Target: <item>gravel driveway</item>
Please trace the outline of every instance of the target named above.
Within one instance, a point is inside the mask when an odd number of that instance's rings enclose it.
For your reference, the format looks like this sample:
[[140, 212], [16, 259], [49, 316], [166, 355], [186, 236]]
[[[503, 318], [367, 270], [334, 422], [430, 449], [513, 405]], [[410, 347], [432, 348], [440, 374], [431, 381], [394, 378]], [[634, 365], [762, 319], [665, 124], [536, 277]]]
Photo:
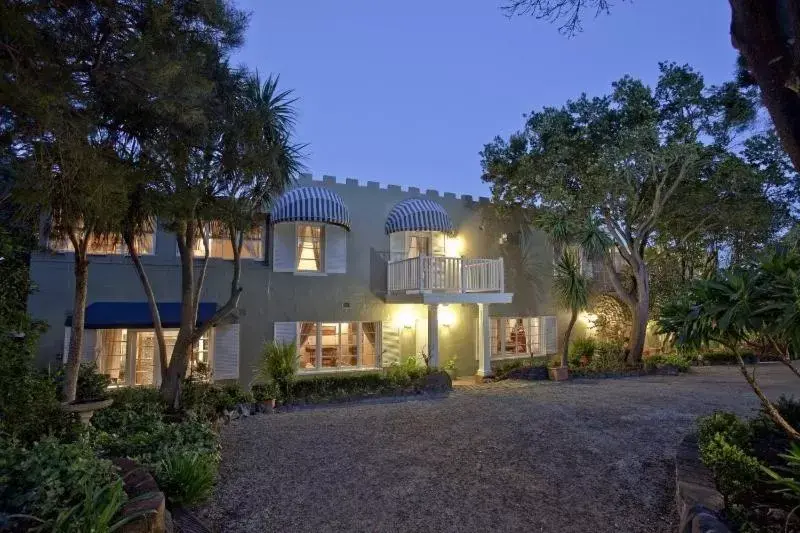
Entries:
[[[253, 417], [232, 423], [224, 429], [221, 478], [211, 504], [200, 512], [216, 531], [263, 532], [386, 531], [461, 532], [484, 531], [574, 532], [665, 532], [674, 530], [672, 455], [679, 440], [691, 428], [696, 417], [720, 408], [750, 414], [758, 402], [735, 367], [706, 367], [680, 377], [659, 376], [600, 380], [581, 379], [563, 383], [509, 381], [456, 391], [442, 399], [388, 404], [348, 405]], [[759, 366], [758, 377], [769, 395], [800, 393], [800, 381], [778, 364]]]

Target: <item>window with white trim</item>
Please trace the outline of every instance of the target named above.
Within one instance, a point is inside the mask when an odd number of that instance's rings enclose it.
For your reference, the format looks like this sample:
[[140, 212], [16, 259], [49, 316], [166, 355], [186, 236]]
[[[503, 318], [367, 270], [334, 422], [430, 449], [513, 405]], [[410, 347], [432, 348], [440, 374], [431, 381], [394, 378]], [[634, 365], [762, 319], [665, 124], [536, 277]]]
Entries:
[[324, 226], [316, 224], [297, 224], [296, 263], [296, 270], [300, 272], [324, 272]]
[[491, 347], [493, 359], [498, 359], [544, 355], [543, 322], [542, 317], [499, 317], [491, 319]]
[[[96, 359], [99, 372], [108, 375], [111, 379], [112, 386], [140, 385], [148, 386], [156, 384], [160, 377], [158, 347], [154, 330], [116, 329], [97, 329], [97, 338]], [[212, 355], [211, 344], [211, 332], [207, 331], [193, 348], [188, 373], [197, 377], [208, 377]], [[168, 362], [171, 357], [178, 333], [178, 329], [166, 329], [164, 335]]]
[[298, 349], [299, 371], [304, 372], [373, 368], [378, 368], [379, 322], [299, 322], [297, 345]]

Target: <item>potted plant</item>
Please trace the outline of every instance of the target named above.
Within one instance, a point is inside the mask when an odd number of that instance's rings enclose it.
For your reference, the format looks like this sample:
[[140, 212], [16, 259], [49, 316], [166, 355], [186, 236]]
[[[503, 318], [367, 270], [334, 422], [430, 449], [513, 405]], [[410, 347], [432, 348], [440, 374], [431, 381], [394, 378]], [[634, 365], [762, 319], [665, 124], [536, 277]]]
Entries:
[[95, 411], [109, 406], [113, 403], [113, 399], [108, 396], [108, 388], [110, 384], [110, 379], [107, 375], [99, 373], [94, 362], [81, 364], [77, 382], [76, 399], [72, 402], [65, 402], [62, 404], [67, 411], [78, 414], [82, 423], [88, 425]]
[[257, 383], [251, 386], [252, 395], [259, 411], [262, 412], [271, 412], [276, 406], [276, 393], [274, 383]]
[[568, 366], [562, 365], [559, 358], [553, 358], [550, 362], [548, 369], [548, 376], [550, 380], [555, 381], [563, 381], [569, 379], [569, 373]]

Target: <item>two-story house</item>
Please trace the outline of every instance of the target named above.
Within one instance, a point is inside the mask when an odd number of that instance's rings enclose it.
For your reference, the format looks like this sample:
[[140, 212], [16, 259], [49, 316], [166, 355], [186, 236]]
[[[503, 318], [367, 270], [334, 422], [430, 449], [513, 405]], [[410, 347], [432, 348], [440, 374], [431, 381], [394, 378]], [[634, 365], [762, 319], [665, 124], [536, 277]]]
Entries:
[[[215, 380], [237, 379], [246, 385], [253, 379], [265, 341], [296, 342], [300, 374], [370, 370], [425, 353], [434, 365], [454, 364], [460, 375], [489, 375], [493, 361], [555, 353], [558, 345], [556, 311], [551, 298], [552, 250], [543, 233], [502, 225], [488, 200], [389, 185], [386, 189], [374, 181], [361, 186], [355, 179], [340, 183], [330, 176], [319, 182], [304, 174], [295, 186], [275, 201], [260, 230], [246, 237], [241, 277], [242, 293], [238, 313], [227, 323], [212, 329], [194, 349], [194, 361], [209, 364]], [[144, 292], [123, 246], [96, 245], [91, 249], [84, 359], [93, 361], [119, 385], [146, 385], [159, 383], [159, 358]], [[70, 315], [74, 288], [73, 265], [68, 244], [46, 241], [50, 250], [34, 254], [31, 260], [32, 277], [39, 289], [28, 301], [31, 315], [50, 324], [39, 345], [42, 363], [62, 361], [71, 332]], [[140, 248], [159, 306], [168, 344], [174, 343], [179, 319], [180, 272], [175, 237], [161, 228], [140, 238]], [[219, 237], [210, 225], [210, 261], [199, 310], [200, 320], [209, 317], [228, 297], [232, 265], [230, 243]], [[204, 244], [200, 240], [196, 253], [201, 258]]]

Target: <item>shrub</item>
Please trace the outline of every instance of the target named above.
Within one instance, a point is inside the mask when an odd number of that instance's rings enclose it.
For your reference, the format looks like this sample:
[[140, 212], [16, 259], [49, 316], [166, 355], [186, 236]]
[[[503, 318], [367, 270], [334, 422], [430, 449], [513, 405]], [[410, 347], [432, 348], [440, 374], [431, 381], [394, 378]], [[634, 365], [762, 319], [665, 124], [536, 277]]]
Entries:
[[675, 353], [668, 354], [659, 354], [648, 357], [643, 360], [646, 369], [658, 368], [664, 366], [673, 366], [677, 368], [679, 372], [688, 372], [690, 366], [690, 362], [688, 358], [682, 355]]
[[[108, 376], [98, 372], [97, 365], [93, 362], [81, 363], [79, 367], [76, 392], [76, 402], [85, 402], [107, 398], [109, 394], [107, 389], [111, 382]], [[64, 400], [63, 388], [66, 375], [64, 367], [54, 374], [54, 379], [57, 385], [59, 399]]]
[[520, 359], [508, 361], [502, 361], [495, 364], [493, 368], [493, 372], [496, 379], [503, 380], [501, 379], [506, 379], [511, 372], [525, 366], [526, 362]]
[[[792, 427], [800, 427], [800, 402], [793, 397], [787, 397], [782, 395], [774, 404], [781, 415]], [[759, 418], [771, 420], [765, 412], [762, 405]], [[779, 431], [783, 434], [782, 430]]]
[[299, 379], [292, 384], [292, 397], [306, 399], [343, 397], [380, 392], [392, 388], [394, 381], [385, 374], [378, 372], [372, 372], [347, 375], [319, 376]]
[[13, 333], [0, 323], [0, 434], [19, 440], [23, 444], [30, 444], [47, 435], [52, 435], [72, 440], [81, 432], [81, 427], [75, 415], [68, 414], [61, 407], [58, 400], [56, 383], [46, 374], [35, 370], [33, 363], [34, 355], [42, 325], [26, 322], [15, 326]]
[[276, 392], [274, 384], [270, 383], [257, 383], [251, 386], [251, 392], [255, 402], [263, 402], [271, 400], [276, 399]]
[[228, 402], [234, 405], [251, 403], [254, 401], [252, 393], [243, 389], [238, 383], [230, 383], [222, 386], [222, 392], [227, 398]]
[[718, 432], [709, 440], [701, 442], [700, 453], [702, 461], [712, 472], [718, 489], [726, 499], [726, 503], [732, 500], [736, 501], [743, 495], [752, 491], [761, 471], [761, 466], [758, 460], [750, 455], [740, 446], [733, 442], [724, 434]]
[[53, 531], [63, 533], [109, 533], [117, 530], [134, 518], [148, 514], [153, 511], [146, 510], [123, 517], [120, 516], [124, 505], [127, 501], [127, 496], [124, 491], [122, 480], [118, 480], [107, 485], [99, 487], [90, 484], [84, 485], [83, 499], [72, 507], [61, 510], [55, 518], [50, 520], [42, 520], [37, 517], [33, 521], [41, 522], [32, 531]]
[[162, 421], [166, 408], [166, 404], [157, 389], [147, 387], [139, 388], [132, 387], [118, 389], [110, 392], [110, 397], [114, 400], [111, 406], [94, 413], [91, 424], [95, 429], [111, 433], [124, 433], [131, 434], [144, 431], [148, 431], [157, 425]]
[[626, 359], [624, 347], [620, 344], [606, 341], [601, 341], [596, 343], [594, 350], [594, 354], [588, 366], [591, 371], [602, 372], [614, 372], [626, 369]]
[[385, 372], [370, 372], [321, 376], [300, 377], [291, 385], [291, 397], [308, 401], [366, 395], [387, 392], [395, 392], [419, 388], [423, 379], [428, 373], [425, 367], [418, 366], [413, 368], [407, 365], [398, 364], [392, 366]]
[[590, 361], [594, 355], [597, 344], [594, 338], [588, 337], [575, 339], [570, 346], [569, 351], [569, 360], [571, 365], [578, 366], [580, 363], [582, 357], [587, 357]]
[[457, 362], [455, 356], [450, 357], [444, 366], [444, 369], [454, 380], [457, 376]]
[[202, 454], [191, 451], [179, 451], [168, 455], [160, 461], [155, 470], [155, 476], [159, 486], [165, 493], [171, 502], [178, 505], [194, 505], [204, 502], [209, 496], [213, 488], [217, 469], [217, 462], [213, 454]]
[[297, 351], [295, 343], [285, 344], [273, 342], [265, 345], [263, 352], [258, 374], [261, 379], [267, 383], [274, 383], [279, 396], [282, 401], [286, 401], [290, 400], [291, 386], [296, 377], [298, 358]]
[[163, 459], [170, 454], [183, 450], [214, 454], [218, 453], [217, 437], [210, 423], [195, 416], [189, 416], [181, 422], [167, 423], [162, 418], [156, 419], [149, 415], [143, 415], [140, 420], [130, 417], [127, 426], [116, 429], [97, 431], [94, 436], [96, 447], [103, 454], [109, 457], [128, 457], [152, 469]]
[[45, 522], [55, 520], [64, 510], [80, 504], [85, 495], [83, 489], [102, 487], [119, 479], [110, 461], [97, 458], [88, 441], [84, 439], [71, 443], [63, 443], [52, 437], [45, 437], [34, 445], [26, 446], [17, 441], [0, 440], [0, 506], [3, 512], [32, 515]]
[[76, 393], [76, 401], [92, 401], [106, 398], [108, 395], [108, 388], [111, 382], [109, 376], [99, 373], [95, 362], [89, 363], [81, 363], [79, 370]]
[[727, 412], [717, 411], [711, 415], [704, 417], [698, 418], [698, 441], [701, 448], [711, 442], [716, 434], [722, 435], [726, 441], [745, 450], [749, 450], [751, 446], [752, 433], [748, 424], [738, 418], [735, 414]]

